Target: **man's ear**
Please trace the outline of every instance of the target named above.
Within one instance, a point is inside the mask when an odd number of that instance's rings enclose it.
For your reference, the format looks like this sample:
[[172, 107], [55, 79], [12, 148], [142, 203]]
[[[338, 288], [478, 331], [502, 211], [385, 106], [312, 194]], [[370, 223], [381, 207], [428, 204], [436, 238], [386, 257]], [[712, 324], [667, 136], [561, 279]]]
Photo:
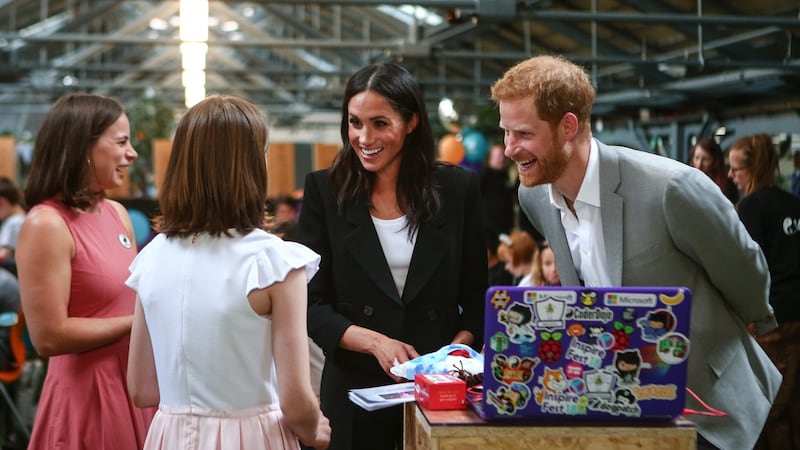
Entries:
[[578, 133], [579, 127], [579, 123], [577, 117], [574, 113], [568, 112], [562, 116], [559, 126], [559, 129], [563, 135], [566, 141], [572, 140]]

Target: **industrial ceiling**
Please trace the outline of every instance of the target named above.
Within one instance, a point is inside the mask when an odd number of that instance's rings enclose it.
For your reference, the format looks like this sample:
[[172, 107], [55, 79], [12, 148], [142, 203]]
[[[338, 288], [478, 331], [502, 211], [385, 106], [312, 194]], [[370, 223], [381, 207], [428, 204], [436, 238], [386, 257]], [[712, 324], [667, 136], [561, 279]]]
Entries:
[[[260, 1], [211, 1], [207, 64], [207, 92], [240, 95], [257, 103], [276, 125], [290, 125], [299, 121], [328, 123], [338, 112], [346, 78], [365, 62], [399, 60], [421, 80], [432, 111], [443, 97], [451, 98], [465, 114], [490, 107], [489, 88], [511, 64], [536, 54], [560, 54], [585, 66], [598, 87], [595, 115], [609, 121], [647, 114], [664, 118], [687, 114], [756, 114], [800, 109], [799, 1], [775, 0], [520, 0], [419, 0], [411, 5], [401, 1], [292, 1], [268, 0]], [[22, 128], [26, 117], [40, 114], [58, 97], [70, 91], [89, 91], [115, 96], [126, 102], [151, 94], [167, 101], [179, 112], [184, 109], [177, 21], [180, 3], [174, 1], [53, 0], [0, 0], [0, 115], [14, 116]]]

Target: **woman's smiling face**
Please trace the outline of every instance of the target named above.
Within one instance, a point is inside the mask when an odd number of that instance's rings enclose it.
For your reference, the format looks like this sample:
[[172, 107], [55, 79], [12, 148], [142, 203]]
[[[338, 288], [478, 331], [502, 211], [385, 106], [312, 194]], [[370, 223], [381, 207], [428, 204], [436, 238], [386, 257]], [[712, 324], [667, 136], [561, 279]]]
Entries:
[[116, 188], [122, 185], [125, 175], [123, 170], [129, 167], [138, 156], [131, 144], [130, 137], [130, 125], [126, 115], [122, 114], [113, 124], [109, 126], [99, 138], [90, 151], [90, 165], [88, 173], [89, 179], [89, 185], [92, 190], [97, 191]]
[[407, 123], [403, 118], [400, 113], [396, 111], [385, 97], [372, 90], [367, 90], [353, 96], [348, 103], [348, 136], [352, 146], [364, 168], [370, 172], [381, 173], [392, 172], [396, 174], [399, 170], [405, 138], [416, 126], [418, 118], [415, 114]]

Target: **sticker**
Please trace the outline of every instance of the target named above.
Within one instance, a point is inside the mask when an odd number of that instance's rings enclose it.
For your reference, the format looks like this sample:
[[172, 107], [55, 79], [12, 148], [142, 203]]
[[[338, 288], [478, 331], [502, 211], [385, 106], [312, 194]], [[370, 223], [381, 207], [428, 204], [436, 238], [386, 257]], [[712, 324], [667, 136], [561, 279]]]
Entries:
[[553, 329], [562, 329], [566, 326], [565, 317], [567, 311], [566, 302], [554, 297], [549, 297], [537, 300], [534, 304], [537, 319], [536, 328]]
[[563, 336], [561, 332], [542, 332], [540, 335], [542, 341], [539, 347], [538, 353], [540, 358], [547, 363], [552, 363], [560, 359], [563, 351], [561, 343], [559, 342]]
[[641, 417], [641, 408], [638, 404], [632, 392], [626, 388], [615, 390], [613, 397], [613, 401], [609, 401], [602, 399], [595, 399], [589, 406], [589, 410], [596, 411], [607, 413], [614, 416], [637, 417]]
[[491, 336], [489, 344], [491, 349], [496, 352], [500, 352], [504, 351], [508, 348], [509, 344], [509, 340], [507, 336], [501, 332], [498, 332]]
[[668, 385], [652, 385], [632, 386], [630, 388], [637, 399], [642, 400], [673, 400], [677, 398], [677, 386], [673, 384]]
[[639, 384], [639, 373], [642, 366], [642, 358], [639, 349], [615, 352], [614, 365], [614, 369], [619, 378], [618, 384], [623, 385], [630, 385]]
[[646, 316], [641, 318], [637, 321], [637, 325], [641, 328], [642, 334], [642, 340], [650, 342], [658, 342], [664, 336], [674, 330], [677, 322], [675, 315], [671, 311], [664, 309], [661, 309], [649, 312]]
[[495, 309], [504, 309], [508, 303], [510, 299], [510, 297], [507, 290], [496, 290], [493, 294], [490, 302]]
[[688, 358], [690, 343], [689, 339], [685, 335], [678, 333], [669, 333], [662, 338], [658, 343], [658, 355], [661, 360], [668, 364], [673, 365], [679, 364], [683, 362]]
[[674, 306], [680, 304], [684, 299], [685, 295], [683, 289], [679, 289], [677, 293], [673, 296], [669, 296], [663, 293], [659, 294], [659, 300], [664, 304], [668, 306]]
[[505, 384], [510, 385], [515, 382], [527, 384], [533, 376], [534, 369], [541, 361], [537, 358], [520, 357], [515, 355], [509, 357], [504, 354], [497, 354], [492, 361], [491, 366], [493, 376], [496, 380]]
[[598, 346], [592, 345], [582, 342], [576, 338], [572, 338], [566, 352], [565, 358], [567, 359], [598, 370], [603, 365], [603, 359], [606, 355], [606, 351], [602, 348]]
[[498, 321], [506, 326], [506, 333], [509, 337], [510, 342], [517, 344], [534, 342], [536, 338], [535, 331], [532, 325], [533, 313], [530, 306], [519, 302], [515, 302], [506, 310], [498, 312]]
[[510, 387], [502, 386], [495, 391], [488, 391], [486, 399], [488, 404], [494, 405], [500, 415], [514, 415], [517, 410], [523, 409], [527, 406], [528, 402], [531, 397], [531, 392], [527, 385], [514, 382]]

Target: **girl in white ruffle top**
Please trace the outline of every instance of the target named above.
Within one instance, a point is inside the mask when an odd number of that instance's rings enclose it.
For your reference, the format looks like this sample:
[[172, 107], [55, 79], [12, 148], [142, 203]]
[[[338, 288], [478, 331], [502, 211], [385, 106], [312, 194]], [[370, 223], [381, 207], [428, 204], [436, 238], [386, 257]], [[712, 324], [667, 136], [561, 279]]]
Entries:
[[127, 284], [138, 293], [131, 339], [127, 386], [136, 405], [160, 407], [148, 432], [145, 449], [299, 449], [299, 442], [320, 449], [326, 448], [331, 434], [328, 420], [321, 412], [310, 382], [306, 322], [306, 284], [317, 271], [320, 256], [298, 243], [286, 242], [262, 229], [265, 222], [267, 129], [261, 114], [253, 104], [232, 96], [211, 96], [190, 109], [178, 124], [164, 182], [159, 194], [160, 216], [154, 220], [157, 236], [143, 248], [132, 264]]

